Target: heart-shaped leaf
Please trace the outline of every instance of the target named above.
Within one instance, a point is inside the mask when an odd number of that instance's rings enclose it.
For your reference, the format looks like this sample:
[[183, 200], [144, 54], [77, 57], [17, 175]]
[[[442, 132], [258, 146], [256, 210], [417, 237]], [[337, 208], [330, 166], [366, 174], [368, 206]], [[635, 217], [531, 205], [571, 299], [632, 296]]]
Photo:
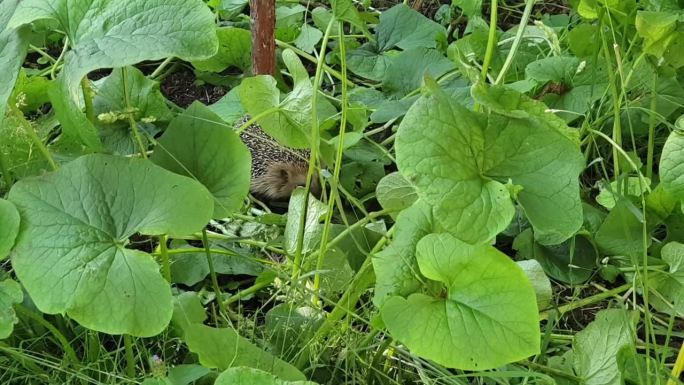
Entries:
[[151, 160], [155, 163], [176, 173], [198, 180], [211, 192], [215, 200], [213, 218], [223, 218], [240, 208], [249, 191], [251, 170], [251, 156], [249, 150], [234, 130], [213, 112], [199, 102], [195, 102], [187, 110], [172, 121], [160, 139]]
[[[411, 107], [400, 125], [396, 141], [397, 162], [400, 172], [418, 188], [419, 195], [435, 208], [435, 217], [445, 228], [464, 241], [475, 244], [489, 241], [508, 226], [515, 212], [509, 189], [513, 192], [535, 230], [535, 236], [541, 244], [559, 244], [576, 232], [582, 224], [582, 209], [579, 194], [578, 177], [583, 168], [583, 157], [576, 142], [571, 139], [562, 120], [544, 112], [545, 106], [514, 91], [501, 88], [479, 90], [475, 95], [479, 102], [492, 110], [488, 115], [470, 111], [438, 89], [433, 89], [429, 95], [422, 97]], [[564, 215], [555, 215], [560, 209]]]
[[67, 164], [57, 171], [40, 177], [26, 178], [16, 183], [10, 191], [9, 198], [17, 207], [22, 221], [12, 260], [15, 272], [41, 312], [52, 314], [64, 312], [88, 328], [106, 333], [150, 336], [160, 333], [170, 321], [172, 309], [170, 285], [159, 275], [159, 267], [149, 254], [127, 248], [128, 238], [136, 233], [151, 235], [172, 234], [185, 235], [201, 230], [210, 218], [213, 207], [210, 193], [199, 183], [165, 170], [145, 160], [101, 155], [87, 155]]
[[475, 246], [467, 244], [448, 234], [429, 234], [418, 243], [416, 256], [420, 270], [426, 278], [443, 283], [445, 292], [435, 297], [419, 293], [413, 294], [406, 299], [398, 296], [389, 298], [381, 308], [381, 315], [391, 334], [409, 348], [412, 352], [446, 366], [467, 370], [483, 370], [493, 368], [522, 359], [538, 352], [540, 340], [535, 292], [521, 268], [499, 251], [488, 245]]

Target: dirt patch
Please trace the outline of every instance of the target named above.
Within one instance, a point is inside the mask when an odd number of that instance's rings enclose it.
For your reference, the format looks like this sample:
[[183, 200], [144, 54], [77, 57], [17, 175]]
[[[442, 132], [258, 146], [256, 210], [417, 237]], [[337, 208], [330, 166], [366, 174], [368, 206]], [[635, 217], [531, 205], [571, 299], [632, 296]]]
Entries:
[[180, 107], [186, 108], [195, 101], [198, 100], [207, 105], [212, 104], [219, 100], [227, 93], [227, 89], [223, 87], [206, 84], [200, 85], [196, 84], [194, 74], [188, 70], [181, 70], [166, 77], [161, 84], [161, 92], [165, 97]]

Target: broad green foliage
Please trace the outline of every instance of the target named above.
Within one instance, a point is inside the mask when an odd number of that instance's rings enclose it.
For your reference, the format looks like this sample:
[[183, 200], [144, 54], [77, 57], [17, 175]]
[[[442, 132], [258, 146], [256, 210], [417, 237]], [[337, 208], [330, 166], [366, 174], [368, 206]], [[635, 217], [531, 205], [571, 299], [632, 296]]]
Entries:
[[216, 380], [215, 385], [315, 385], [315, 382], [305, 381], [285, 381], [267, 372], [256, 369], [241, 367], [236, 368], [230, 368], [221, 373]]
[[72, 318], [91, 329], [114, 334], [127, 334], [149, 336], [160, 333], [169, 322], [172, 310], [170, 286], [159, 274], [159, 267], [150, 256], [143, 252], [126, 248], [129, 237], [136, 233], [151, 235], [169, 234], [186, 235], [200, 230], [209, 219], [213, 207], [209, 193], [197, 182], [171, 173], [144, 160], [101, 155], [88, 155], [69, 163], [56, 172], [39, 177], [25, 178], [13, 186], [8, 198], [18, 207], [22, 222], [12, 261], [16, 274], [40, 310], [50, 314], [66, 312]]
[[681, 51], [681, 39], [684, 38], [684, 33], [680, 19], [682, 14], [681, 10], [676, 13], [671, 11], [665, 12], [659, 12], [639, 11], [636, 16], [635, 25], [638, 33], [643, 39], [644, 52], [663, 60], [677, 68], [684, 65], [684, 55]]
[[417, 199], [417, 194], [414, 186], [409, 183], [400, 173], [394, 172], [383, 177], [378, 184], [376, 191], [377, 199], [384, 209], [400, 211], [411, 206]]
[[[169, 256], [172, 282], [181, 283], [188, 286], [196, 284], [206, 278], [210, 272], [209, 264], [207, 260], [204, 248], [190, 247], [186, 244], [174, 250], [176, 251], [187, 250], [187, 252], [181, 253], [175, 253]], [[263, 269], [262, 265], [235, 252], [229, 249], [225, 249], [219, 244], [212, 243], [212, 249], [217, 249], [226, 253], [234, 253], [234, 255], [219, 254], [213, 251], [211, 256], [215, 272], [219, 274], [244, 275], [257, 276]]]
[[527, 229], [517, 236], [513, 244], [513, 248], [517, 251], [519, 256], [524, 258], [533, 259], [540, 263], [546, 273], [551, 277], [560, 281], [572, 284], [578, 284], [586, 281], [591, 277], [596, 267], [598, 254], [596, 249], [591, 242], [586, 236], [579, 234], [568, 240], [558, 245], [542, 245], [535, 241], [531, 230]]
[[419, 88], [423, 77], [427, 74], [432, 77], [437, 78], [454, 69], [455, 65], [438, 51], [432, 49], [422, 48], [413, 48], [402, 52], [395, 57], [389, 65], [384, 75], [383, 84], [386, 90], [391, 96], [402, 97]]
[[[94, 86], [96, 94], [93, 100], [94, 109], [98, 119], [95, 125], [99, 130], [101, 140], [105, 148], [115, 153], [125, 155], [133, 154], [140, 151], [131, 132], [128, 116], [131, 114], [140, 131], [150, 130], [152, 134], [156, 133], [154, 124], [159, 125], [167, 122], [173, 117], [159, 89], [158, 83], [147, 79], [141, 71], [133, 67], [125, 67], [113, 70], [112, 74]], [[141, 135], [144, 142], [148, 143], [146, 135]], [[142, 122], [147, 121], [151, 123]]]
[[550, 281], [546, 275], [540, 263], [535, 260], [525, 260], [516, 262], [523, 270], [534, 289], [536, 296], [537, 306], [539, 310], [546, 309], [551, 303], [553, 293]]
[[51, 99], [64, 130], [65, 135], [95, 150], [101, 146], [94, 127], [80, 112], [78, 105], [78, 86], [82, 78], [90, 72], [100, 68], [121, 67], [134, 64], [144, 60], [153, 60], [173, 56], [191, 60], [208, 58], [216, 52], [218, 44], [214, 30], [213, 15], [201, 0], [154, 0], [150, 1], [130, 0], [28, 0], [21, 3], [9, 25], [13, 27], [43, 19], [56, 20], [69, 39], [71, 49], [64, 57], [64, 66], [57, 88], [51, 92]]
[[231, 27], [217, 29], [216, 31], [219, 43], [219, 48], [217, 53], [209, 59], [196, 61], [192, 63], [195, 68], [205, 71], [220, 72], [230, 67], [236, 67], [247, 73], [251, 70], [251, 52], [252, 52], [250, 31], [244, 29]]
[[190, 324], [184, 330], [184, 339], [191, 351], [197, 354], [202, 365], [209, 368], [225, 369], [235, 367], [244, 366], [257, 369], [266, 370], [283, 379], [291, 381], [305, 380], [305, 376], [293, 366], [279, 359], [258, 347], [239, 335], [235, 330], [227, 328], [216, 329], [200, 324]]
[[[582, 224], [582, 215], [577, 180], [583, 161], [577, 145], [570, 138], [562, 121], [542, 111], [544, 106], [513, 91], [494, 88], [490, 90], [478, 90], [475, 95], [479, 102], [494, 110], [488, 115], [470, 111], [440, 91], [433, 89], [414, 104], [401, 123], [397, 137], [397, 161], [400, 172], [418, 187], [419, 195], [435, 208], [435, 218], [448, 230], [467, 243], [483, 243], [491, 239], [508, 225], [514, 214], [513, 198], [517, 199], [535, 230], [535, 237], [543, 244], [559, 243], [570, 237]], [[553, 215], [560, 210], [564, 215]], [[512, 198], [510, 190], [517, 192]]]
[[[684, 244], [676, 242], [670, 242], [663, 247], [661, 251], [662, 259], [668, 264], [669, 268], [667, 271], [656, 273], [655, 278], [654, 287], [662, 296], [666, 300], [674, 306], [674, 312], [680, 316], [684, 316]], [[669, 313], [673, 310], [658, 297], [654, 295], [653, 300], [661, 311]]]
[[418, 266], [415, 255], [416, 246], [419, 240], [433, 231], [433, 215], [431, 207], [422, 200], [418, 200], [410, 207], [400, 213], [395, 224], [396, 232], [393, 242], [386, 248], [371, 257], [376, 278], [375, 290], [373, 301], [376, 306], [381, 307], [390, 296], [407, 296], [418, 291], [422, 285], [423, 279]]
[[322, 323], [324, 319], [323, 313], [319, 310], [307, 306], [297, 307], [284, 303], [273, 308], [266, 314], [265, 321], [265, 329], [266, 333], [269, 337], [270, 344], [275, 353], [282, 357], [287, 357], [292, 358], [301, 353], [301, 349], [311, 347], [307, 346], [317, 329]]
[[15, 240], [19, 231], [20, 218], [16, 208], [11, 202], [1, 199], [0, 200], [0, 260], [3, 260], [7, 256], [14, 245]]
[[19, 321], [12, 306], [16, 303], [20, 303], [23, 299], [23, 293], [19, 284], [11, 279], [6, 279], [0, 282], [0, 340], [9, 337], [12, 333], [14, 325]]
[[531, 63], [525, 68], [526, 77], [542, 83], [549, 82], [568, 83], [575, 74], [580, 61], [575, 57], [550, 57], [548, 58], [544, 58]]
[[405, 4], [400, 3], [380, 15], [380, 22], [376, 30], [376, 35], [378, 47], [381, 51], [396, 47], [406, 50], [413, 48], [423, 47], [428, 48], [436, 48], [438, 40], [442, 40], [446, 38], [446, 31], [442, 26], [419, 13]]
[[638, 256], [642, 255], [644, 245], [650, 245], [651, 238], [644, 239], [643, 228], [644, 219], [640, 210], [636, 208], [632, 202], [627, 199], [621, 199], [610, 212], [596, 233], [595, 238], [596, 243], [600, 250], [609, 255], [617, 255]]
[[[284, 50], [283, 59], [293, 77], [294, 85], [293, 89], [284, 99], [280, 101], [280, 92], [277, 88], [275, 79], [270, 76], [263, 75], [245, 79], [240, 86], [240, 100], [245, 110], [253, 117], [259, 117], [258, 121], [264, 130], [281, 144], [295, 148], [304, 148], [309, 146], [309, 138], [311, 123], [311, 115], [313, 87], [305, 68], [296, 54], [290, 50]], [[319, 122], [325, 117], [320, 114], [321, 110], [330, 115], [334, 114], [334, 108], [326, 101], [319, 97]]]
[[214, 198], [214, 218], [223, 218], [239, 209], [249, 191], [251, 163], [251, 156], [248, 148], [241, 140], [238, 134], [215, 114], [199, 102], [195, 102], [185, 112], [174, 119], [169, 125], [164, 134], [159, 140], [151, 159], [155, 163], [171, 171], [199, 181], [210, 191]]
[[661, 182], [666, 191], [672, 195], [676, 199], [680, 201], [684, 201], [684, 133], [677, 131], [673, 131], [669, 136], [663, 148], [660, 161], [660, 172]]
[[4, 84], [0, 89], [0, 123], [2, 123], [5, 113], [7, 101], [11, 93], [19, 72], [19, 69], [23, 63], [29, 41], [28, 29], [23, 27], [16, 28], [11, 26], [7, 26], [20, 0], [5, 0], [0, 5], [0, 84]]
[[482, 370], [494, 368], [539, 352], [540, 340], [535, 292], [523, 271], [505, 255], [490, 246], [471, 246], [448, 234], [431, 234], [421, 239], [417, 246], [416, 256], [420, 271], [426, 278], [443, 283], [444, 288], [431, 295], [416, 293], [406, 299], [397, 296], [387, 299], [381, 309], [382, 318], [393, 337], [405, 344], [412, 352], [435, 361], [445, 366], [468, 370]]
[[316, 248], [321, 237], [322, 229], [319, 223], [327, 212], [327, 206], [315, 198], [311, 195], [308, 196], [308, 203], [306, 197], [306, 191], [301, 188], [296, 188], [292, 194], [288, 205], [289, 209], [284, 235], [285, 239], [284, 241], [285, 249], [290, 255], [294, 255], [297, 249], [297, 241], [303, 213], [305, 205], [307, 205], [306, 216], [304, 219], [304, 238], [302, 242], [302, 253], [306, 253], [310, 252]]
[[596, 316], [595, 320], [584, 329], [576, 334], [573, 343], [574, 368], [577, 375], [582, 379], [582, 383], [588, 385], [622, 385], [622, 376], [618, 368], [617, 354], [622, 348], [633, 345], [635, 341], [634, 335], [638, 313], [630, 312], [618, 309], [601, 310]]

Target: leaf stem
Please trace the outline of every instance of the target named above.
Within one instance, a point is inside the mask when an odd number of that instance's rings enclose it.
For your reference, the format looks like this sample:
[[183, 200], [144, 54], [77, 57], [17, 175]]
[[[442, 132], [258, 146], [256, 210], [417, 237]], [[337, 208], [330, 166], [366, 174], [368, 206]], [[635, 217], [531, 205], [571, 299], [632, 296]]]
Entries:
[[531, 12], [536, 1], [534, 0], [527, 0], [525, 6], [521, 20], [514, 40], [510, 50], [506, 58], [501, 70], [498, 75], [494, 83], [494, 84], [498, 84], [502, 82], [507, 72], [511, 65], [516, 54], [520, 44], [523, 39], [523, 35], [524, 33], [531, 14]]
[[[608, 48], [608, 44], [601, 24], [599, 24], [599, 28], [600, 32], [604, 57], [608, 71], [609, 83], [609, 89], [611, 93], [613, 101], [613, 122], [612, 141], [616, 144], [613, 148], [613, 174], [616, 179], [620, 174], [620, 164], [618, 147], [622, 148], [622, 141], [620, 107], [620, 101], [617, 89], [615, 73], [613, 71], [610, 58], [610, 52]], [[620, 193], [620, 187], [618, 187], [618, 193]]]
[[668, 380], [667, 385], [675, 385], [679, 382], [675, 380], [680, 377], [680, 375], [684, 369], [684, 343], [680, 347], [676, 360], [671, 372], [672, 376]]
[[128, 377], [132, 379], [135, 378], [136, 373], [134, 356], [133, 349], [132, 337], [128, 334], [124, 334], [123, 337], [125, 349], [126, 365], [126, 372]]
[[122, 74], [122, 84], [124, 96], [124, 101], [126, 108], [126, 113], [131, 131], [138, 146], [139, 147], [141, 156], [144, 159], [148, 159], [147, 154], [146, 147], [143, 142], [140, 134], [137, 127], [137, 124], [133, 118], [133, 113], [131, 109], [129, 94], [127, 87], [127, 80], [128, 76], [127, 71], [127, 67], [121, 68]]
[[150, 79], [154, 79], [159, 76], [166, 66], [174, 60], [173, 56], [166, 58], [153, 72], [149, 77]]
[[95, 113], [93, 103], [92, 93], [92, 88], [90, 84], [90, 81], [87, 76], [82, 78], [80, 83], [84, 100], [85, 108], [85, 113], [87, 118], [91, 123], [95, 123], [96, 118], [95, 117]]
[[492, 0], [490, 7], [490, 18], [489, 33], [486, 52], [481, 72], [481, 82], [486, 82], [488, 72], [496, 45], [497, 20], [498, 18], [498, 0]]
[[170, 268], [169, 255], [167, 245], [168, 236], [164, 234], [159, 237], [159, 243], [160, 255], [162, 263], [163, 274], [166, 280], [170, 283], [172, 279], [171, 274]]
[[[299, 226], [297, 233], [297, 241], [293, 265], [292, 276], [292, 282], [296, 285], [299, 279], [303, 255], [304, 232], [305, 228], [309, 198], [309, 191], [311, 191], [312, 181], [314, 177], [319, 148], [319, 129], [317, 109], [318, 103], [317, 103], [319, 92], [315, 91], [311, 98], [311, 148], [305, 189], [304, 206], [301, 212]], [[325, 53], [335, 19], [331, 18], [327, 26], [322, 40], [319, 58], [325, 58]], [[313, 89], [318, 90], [321, 84], [323, 71], [323, 59], [318, 61], [314, 78]]]
[[46, 146], [38, 135], [34, 129], [32, 125], [24, 116], [22, 111], [13, 103], [8, 103], [9, 108], [10, 112], [16, 116], [24, 130], [37, 148], [41, 154], [46, 160], [52, 171], [56, 171], [58, 167]]
[[[582, 299], [556, 308], [558, 316], [570, 311], [590, 305], [596, 303], [620, 293], [624, 292], [634, 285], [631, 283], [626, 283], [616, 288], [588, 297]], [[540, 320], [546, 320], [548, 317], [548, 312], [540, 312]]]
[[227, 317], [227, 313], [225, 309], [219, 284], [218, 283], [217, 277], [212, 258], [210, 245], [208, 239], [206, 228], [202, 232], [202, 240], [209, 269], [213, 288], [215, 293], [218, 306], [222, 316]]
[[[317, 58], [298, 48], [285, 42], [279, 40], [275, 40], [277, 45], [282, 48], [290, 49], [298, 55], [304, 58], [317, 65], [318, 65], [319, 61]], [[349, 80], [346, 76], [335, 70], [323, 62], [323, 68], [334, 77], [346, 84], [350, 87], [354, 87], [357, 85]]]
[[647, 153], [646, 176], [647, 178], [651, 179], [653, 174], [654, 149], [655, 133], [655, 129], [657, 117], [656, 109], [657, 107], [657, 88], [658, 78], [657, 74], [654, 74], [651, 93], [650, 114], [649, 119], [648, 136]]
[[6, 184], [6, 189], [9, 191], [14, 182], [11, 174], [9, 168], [9, 166], [7, 161], [7, 157], [4, 151], [0, 147], [0, 172], [2, 172], [3, 178]]

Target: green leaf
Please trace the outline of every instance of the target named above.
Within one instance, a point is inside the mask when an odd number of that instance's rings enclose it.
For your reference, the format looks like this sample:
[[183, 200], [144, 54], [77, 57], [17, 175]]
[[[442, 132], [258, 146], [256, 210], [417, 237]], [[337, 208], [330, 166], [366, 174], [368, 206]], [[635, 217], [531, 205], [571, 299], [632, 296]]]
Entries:
[[281, 101], [280, 92], [276, 86], [276, 80], [269, 75], [261, 75], [243, 80], [239, 88], [240, 100], [245, 110], [253, 117], [259, 116], [264, 113], [270, 112], [260, 117], [258, 121], [263, 130], [283, 145], [294, 148], [305, 148], [309, 146], [308, 138], [311, 125], [311, 101], [314, 91], [307, 72], [297, 55], [292, 51], [288, 49], [283, 52], [283, 59], [289, 71], [293, 76], [294, 86], [291, 92]]
[[599, 26], [594, 24], [582, 23], [568, 32], [568, 44], [571, 51], [573, 53], [578, 57], [588, 57], [598, 52], [601, 46], [601, 43], [599, 31]]
[[383, 79], [383, 88], [389, 93], [395, 97], [400, 98], [419, 88], [425, 75], [437, 78], [454, 69], [456, 65], [437, 50], [424, 48], [412, 48], [401, 53], [392, 59]]
[[[285, 249], [290, 256], [296, 253], [299, 230], [305, 205], [306, 191], [301, 188], [297, 188], [293, 192], [290, 198], [288, 208], [287, 221], [284, 233], [285, 240], [284, 243]], [[320, 225], [320, 221], [327, 212], [327, 206], [309, 194], [307, 208], [306, 217], [304, 220], [304, 228], [302, 253], [307, 253], [314, 250], [320, 240], [322, 230]]]
[[525, 73], [527, 78], [536, 80], [541, 83], [551, 82], [564, 83], [568, 83], [572, 78], [576, 71], [580, 61], [575, 57], [570, 57], [554, 56], [534, 61], [526, 66]]
[[545, 309], [550, 305], [553, 298], [553, 294], [550, 281], [546, 275], [540, 263], [535, 260], [524, 260], [516, 262], [522, 269], [533, 287], [535, 292], [537, 305], [538, 309], [542, 310]]
[[51, 94], [51, 100], [66, 135], [76, 139], [92, 149], [99, 149], [100, 145], [95, 129], [80, 111], [78, 102], [80, 91], [78, 87], [82, 78], [92, 71], [102, 68], [116, 68], [134, 64], [146, 60], [157, 60], [172, 56], [187, 60], [203, 59], [212, 56], [217, 50], [218, 44], [214, 28], [214, 16], [202, 0], [159, 0], [145, 1], [115, 0], [111, 1], [93, 0], [28, 0], [21, 2], [10, 23], [13, 27], [44, 19], [51, 19], [59, 22], [59, 28], [67, 34], [71, 48], [64, 56], [64, 67], [57, 86]]
[[[517, 198], [534, 229], [538, 241], [544, 244], [560, 243], [576, 232], [582, 224], [582, 209], [579, 197], [578, 177], [583, 168], [583, 157], [576, 142], [569, 137], [568, 128], [560, 119], [544, 112], [545, 106], [510, 90], [494, 88], [477, 92], [476, 97], [480, 103], [491, 108], [493, 112], [487, 115], [468, 110], [455, 100], [437, 91], [423, 97], [411, 107], [400, 125], [396, 140], [397, 162], [400, 172], [418, 188], [419, 196], [435, 207], [435, 217], [447, 230], [468, 243], [486, 243], [507, 227], [515, 211], [506, 183], [522, 186]], [[555, 215], [561, 209], [563, 216]]]
[[680, 201], [684, 201], [684, 133], [674, 130], [668, 137], [663, 148], [659, 165], [659, 173], [663, 188], [676, 199]]
[[398, 47], [404, 50], [408, 50], [412, 48], [436, 48], [438, 40], [442, 41], [446, 39], [446, 31], [444, 27], [437, 23], [429, 19], [405, 4], [400, 3], [386, 11], [382, 12], [380, 16], [380, 22], [376, 30], [377, 38], [377, 43], [380, 51], [384, 51], [394, 47]]
[[213, 218], [223, 218], [238, 210], [249, 192], [251, 169], [251, 156], [249, 150], [234, 130], [200, 102], [195, 102], [185, 112], [174, 119], [169, 125], [164, 134], [159, 140], [151, 159], [155, 163], [178, 174], [187, 176], [200, 182], [210, 191], [214, 198], [214, 209]]
[[392, 62], [392, 56], [387, 53], [379, 53], [374, 45], [368, 44], [347, 52], [347, 64], [350, 71], [357, 75], [371, 80], [380, 81], [384, 78], [385, 73]]
[[7, 102], [11, 94], [26, 54], [29, 41], [29, 28], [26, 27], [5, 29], [5, 25], [17, 5], [17, 1], [12, 0], [8, 0], [0, 3], [0, 82], [3, 86], [0, 89], [0, 124], [4, 120]]
[[644, 245], [647, 247], [651, 244], [650, 236], [644, 241], [643, 226], [644, 217], [643, 219], [640, 209], [635, 207], [633, 203], [627, 199], [621, 199], [610, 212], [595, 235], [596, 244], [603, 253], [610, 255], [641, 256]]
[[[638, 197], [650, 190], [651, 181], [647, 178], [635, 177], [628, 177], [626, 180], [614, 181], [607, 185], [604, 183], [600, 185], [600, 192], [596, 198], [597, 203], [608, 209], [615, 207], [617, 201], [622, 197], [631, 196]], [[621, 195], [618, 195], [618, 187], [622, 188]]]
[[281, 360], [253, 344], [248, 340], [240, 336], [234, 329], [224, 328], [213, 328], [200, 324], [190, 324], [185, 330], [185, 341], [190, 351], [198, 355], [200, 363], [204, 366], [210, 368], [217, 368], [223, 370], [230, 368], [242, 366], [258, 369], [267, 370], [277, 376], [290, 381], [299, 381], [305, 379], [304, 375], [293, 366], [286, 362]]
[[18, 232], [19, 232], [20, 218], [19, 214], [15, 206], [10, 202], [0, 198], [0, 260], [3, 260], [7, 256], [14, 245]]
[[[675, 312], [680, 316], [684, 316], [684, 244], [676, 242], [671, 242], [662, 247], [661, 253], [661, 257], [669, 265], [669, 270], [655, 273], [655, 278], [652, 282], [655, 289], [668, 301], [674, 305]], [[656, 296], [651, 299], [657, 308], [661, 311], [668, 313], [672, 312], [671, 308]]]
[[370, 39], [370, 34], [364, 21], [360, 16], [355, 6], [351, 0], [329, 0], [332, 7], [334, 18], [339, 21], [345, 21], [349, 23], [360, 30], [364, 35]]
[[295, 45], [302, 50], [308, 53], [313, 53], [315, 46], [319, 43], [323, 36], [323, 33], [318, 29], [307, 24], [302, 24], [300, 33], [294, 42]]
[[226, 370], [219, 375], [214, 384], [217, 385], [316, 385], [316, 383], [308, 381], [286, 381], [282, 380], [268, 372], [256, 369], [241, 367], [235, 367]]
[[223, 28], [218, 28], [216, 32], [219, 44], [218, 52], [213, 56], [207, 59], [192, 62], [193, 66], [199, 70], [215, 72], [221, 72], [230, 67], [236, 67], [245, 72], [251, 72], [251, 54], [252, 50], [251, 41], [251, 34], [249, 30], [232, 27], [227, 27]]
[[26, 178], [16, 183], [10, 191], [9, 198], [16, 206], [23, 220], [12, 258], [12, 264], [18, 277], [39, 309], [48, 314], [64, 313], [90, 329], [113, 334], [129, 334], [137, 336], [152, 336], [162, 331], [170, 320], [172, 309], [170, 286], [159, 274], [159, 267], [149, 254], [125, 247], [129, 237], [136, 233], [151, 235], [186, 235], [201, 230], [208, 221], [213, 207], [210, 194], [199, 183], [167, 171], [145, 160], [99, 155], [88, 155], [66, 164], [57, 171], [40, 177]]
[[19, 284], [11, 279], [6, 279], [0, 282], [0, 340], [9, 337], [12, 333], [14, 325], [19, 322], [12, 306], [16, 303], [21, 303], [23, 299], [23, 293]]
[[462, 242], [448, 234], [432, 234], [421, 239], [417, 246], [417, 258], [420, 270], [426, 278], [444, 283], [446, 294], [435, 297], [419, 293], [413, 294], [406, 299], [397, 296], [389, 298], [381, 308], [381, 315], [392, 336], [402, 342], [414, 353], [446, 366], [467, 370], [487, 370], [525, 358], [538, 352], [540, 340], [537, 309], [534, 290], [522, 270], [505, 255], [489, 245], [473, 246]]
[[[189, 247], [186, 243], [183, 248], [179, 247], [169, 258], [171, 264], [172, 282], [181, 283], [188, 286], [191, 286], [199, 282], [208, 276], [210, 271], [204, 248]], [[257, 276], [263, 269], [263, 265], [251, 259], [237, 253], [230, 255], [212, 253], [211, 257], [213, 262], [215, 272], [219, 274], [242, 275], [246, 275]], [[220, 244], [210, 242], [213, 248], [223, 249]], [[177, 252], [182, 250], [187, 252], [182, 253]], [[226, 251], [233, 252], [231, 249]]]
[[572, 238], [560, 244], [551, 246], [544, 246], [535, 241], [530, 229], [524, 231], [515, 238], [513, 248], [518, 252], [518, 256], [527, 259], [533, 259], [540, 263], [546, 273], [553, 278], [572, 285], [580, 284], [588, 280], [593, 274], [597, 264], [598, 252], [589, 239], [582, 235], [576, 235]]
[[383, 177], [377, 185], [376, 192], [377, 200], [385, 210], [394, 210], [397, 212], [409, 207], [418, 199], [418, 195], [414, 186], [407, 181], [399, 172], [393, 172]]
[[210, 369], [194, 364], [182, 364], [173, 367], [169, 369], [168, 374], [168, 379], [171, 385], [188, 385], [210, 373]]
[[[159, 88], [159, 83], [149, 80], [141, 71], [134, 67], [115, 68], [110, 75], [94, 87], [96, 94], [93, 100], [93, 106], [98, 120], [95, 125], [99, 130], [101, 139], [105, 147], [112, 152], [125, 155], [135, 154], [140, 151], [131, 131], [128, 117], [130, 113], [138, 126], [140, 132], [143, 128], [142, 119], [157, 122], [168, 122], [173, 116]], [[143, 137], [144, 143], [148, 142]], [[124, 92], [124, 80], [126, 89]]]
[[677, 29], [679, 16], [675, 13], [669, 12], [659, 12], [637, 11], [635, 24], [638, 35], [643, 38], [644, 52], [657, 57], [663, 57], [670, 44], [679, 35], [673, 32]]
[[433, 216], [431, 207], [422, 200], [418, 200], [410, 207], [400, 213], [395, 224], [396, 232], [391, 244], [380, 252], [372, 255], [372, 261], [376, 279], [373, 303], [380, 308], [386, 300], [393, 296], [406, 296], [419, 290], [424, 279], [420, 273], [415, 255], [416, 246], [419, 240], [428, 234], [433, 232]]
[[173, 307], [172, 324], [181, 331], [185, 330], [190, 324], [202, 324], [207, 318], [207, 314], [197, 293], [193, 292], [183, 292], [173, 298]]
[[594, 321], [583, 330], [576, 334], [573, 341], [574, 361], [575, 372], [582, 380], [582, 384], [591, 385], [622, 385], [621, 374], [618, 367], [617, 356], [622, 347], [634, 344], [634, 333], [638, 319], [638, 313], [617, 309], [611, 309], [598, 312]]
[[213, 104], [212, 104], [207, 107], [224, 121], [228, 123], [233, 123], [245, 116], [245, 112], [240, 101], [239, 90], [240, 86], [233, 88], [224, 96]]

